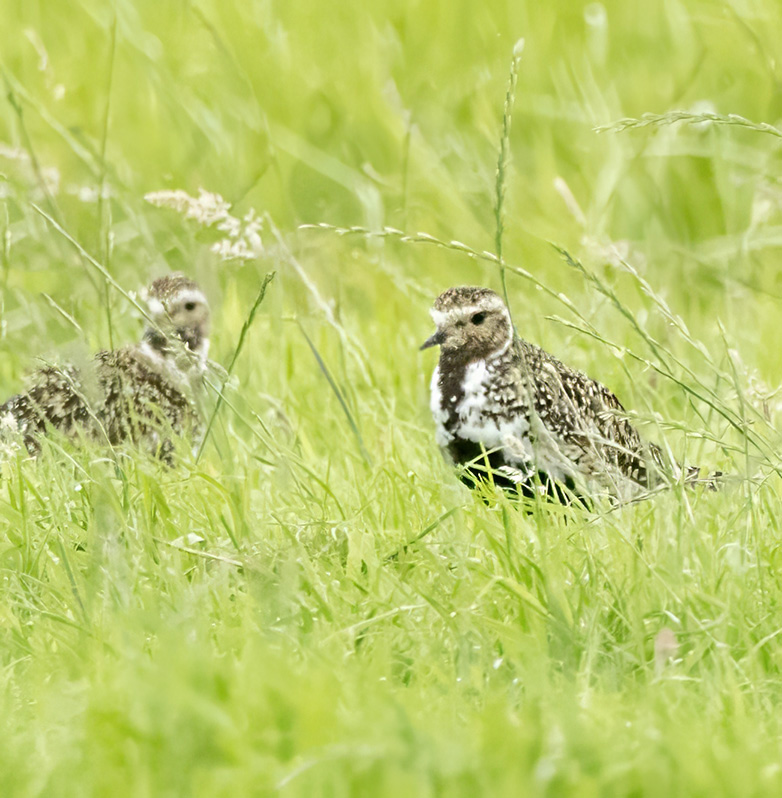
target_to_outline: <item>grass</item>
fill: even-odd
[[[74,449],[52,439],[36,462],[6,452],[0,476],[0,794],[9,796],[770,795],[782,790],[782,591],[779,404],[782,215],[779,74],[773,54],[782,32],[778,3],[651,2],[640,19],[630,3],[445,3],[288,3],[7,0],[0,43],[4,111],[0,118],[0,386],[10,396],[37,362],[73,359],[138,337],[145,320],[132,292],[168,269],[182,269],[201,282],[213,305],[213,385],[206,413],[214,423],[199,459],[181,446],[181,465],[170,470],[132,450]],[[442,289],[462,282],[500,287],[504,276],[518,332],[615,389],[645,433],[679,458],[730,474],[720,494],[673,489],[631,506],[592,512],[542,506],[525,516],[503,498],[487,506],[460,484],[435,447],[427,394],[433,356],[416,348],[432,332],[426,309]],[[262,255],[224,262],[212,248],[225,234],[144,200],[149,192],[202,188],[224,196],[239,221],[253,208],[264,221]]]

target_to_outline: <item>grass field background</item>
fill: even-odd
[[[139,338],[143,317],[74,245],[77,241],[127,292],[174,268],[200,281],[213,307],[212,358],[227,368],[264,275],[277,272],[245,340],[203,456],[170,470],[132,450],[71,449],[54,440],[35,462],[5,451],[0,482],[0,794],[11,796],[773,795],[782,792],[782,575],[779,420],[782,209],[780,138],[782,111],[782,5],[771,0],[612,2],[361,2],[4,0],[0,50],[3,86],[0,107],[0,383],[4,398],[20,389],[39,359],[59,362]],[[616,390],[645,433],[679,458],[730,474],[719,494],[674,489],[633,506],[585,511],[540,506],[527,516],[502,497],[487,505],[460,484],[437,450],[428,409],[428,383],[435,355],[416,349],[433,331],[427,308],[444,288],[465,282],[500,287],[498,264],[458,250],[496,253],[496,175],[511,60],[518,39],[524,38],[504,181],[508,292],[519,333]],[[220,193],[237,217],[262,216],[263,252],[248,260],[222,260],[213,248],[225,234],[144,199],[152,191]],[[416,240],[300,228],[316,224],[405,231]],[[664,116],[637,128],[596,133],[594,128],[648,113]],[[692,123],[667,124],[674,109],[698,115]]]

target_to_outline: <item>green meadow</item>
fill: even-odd
[[[782,6],[775,0],[606,2],[305,0],[2,0],[0,43],[0,401],[21,390],[30,371],[140,339],[145,321],[135,298],[150,279],[178,269],[200,282],[212,305],[211,360],[204,414],[213,421],[200,453],[182,442],[173,469],[131,448],[75,447],[53,437],[34,461],[5,443],[0,452],[0,796],[761,796],[782,794],[782,519],[780,442],[782,278]],[[675,486],[628,506],[597,502],[594,510],[518,503],[466,489],[437,449],[427,391],[436,353],[417,349],[434,330],[427,311],[441,290],[462,283],[501,288],[504,278],[518,333],[614,389],[643,433],[677,459],[727,474],[719,493]],[[275,275],[256,308],[265,276]]]

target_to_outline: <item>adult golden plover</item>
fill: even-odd
[[[0,428],[6,436],[11,433],[21,437],[30,453],[35,455],[40,449],[39,436],[54,430],[73,440],[82,438],[116,444],[129,440],[168,460],[173,448],[171,434],[195,437],[198,433],[199,421],[196,400],[208,353],[209,311],[207,300],[197,284],[179,272],[154,280],[145,293],[152,322],[140,343],[109,351],[100,351],[85,368],[48,366],[36,372],[27,391],[11,398],[0,407]]]
[[[496,292],[481,287],[454,287],[438,296],[430,313],[438,329],[420,348],[440,345],[440,358],[431,380],[431,409],[435,420],[437,441],[455,463],[466,467],[465,481],[474,484],[476,480],[491,478],[499,487],[516,489],[524,496],[542,495],[564,502],[603,492],[621,501],[631,499],[670,481],[679,467],[669,463],[658,446],[644,440],[628,420],[617,397],[596,381],[560,362],[541,348],[514,336],[509,310]],[[686,482],[698,481],[699,468],[686,468],[684,477]]]

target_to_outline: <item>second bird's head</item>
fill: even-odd
[[[210,313],[207,300],[197,283],[180,273],[173,273],[152,282],[146,292],[146,299],[150,313],[157,329],[148,331],[147,337],[154,344],[165,347],[165,341],[155,341],[162,335],[164,339],[175,334],[200,360],[205,361],[208,353],[210,325]]]
[[[422,345],[421,349],[439,345],[443,354],[470,361],[489,357],[506,351],[513,338],[511,321],[506,305],[497,293],[489,289],[478,287],[463,286],[448,289],[437,298],[430,312],[438,330]]]

